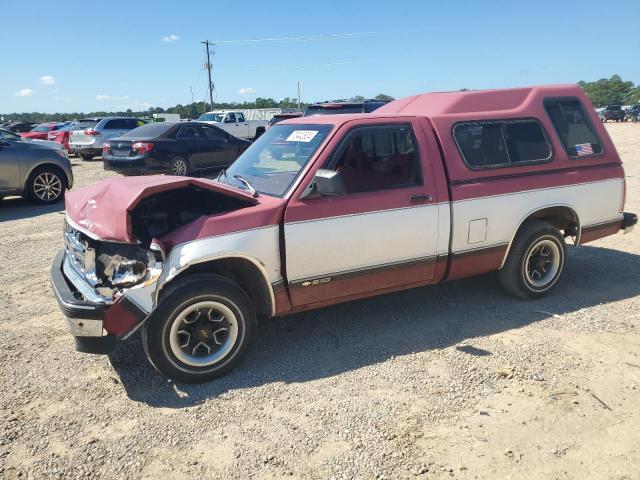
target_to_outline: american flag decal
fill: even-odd
[[[589,142],[584,144],[579,144],[575,145],[576,151],[578,156],[593,155],[593,151],[592,146]]]

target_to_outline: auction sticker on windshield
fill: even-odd
[[[286,140],[288,142],[303,142],[308,143],[317,135],[318,131],[316,130],[295,130],[290,134]]]

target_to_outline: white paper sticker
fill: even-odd
[[[303,142],[307,143],[311,141],[316,135],[319,132],[315,130],[294,130],[285,141],[290,142]]]

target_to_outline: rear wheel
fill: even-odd
[[[59,169],[53,167],[45,166],[37,169],[32,173],[28,181],[27,187],[27,191],[30,199],[36,203],[45,204],[55,203],[61,200],[67,187],[66,183],[66,179]]]
[[[187,176],[189,173],[189,165],[187,160],[182,157],[174,157],[171,162],[170,166],[170,170],[172,175],[181,176]]]
[[[147,357],[156,370],[167,377],[177,381],[191,383],[205,382],[225,375],[239,364],[251,344],[256,332],[256,315],[251,301],[245,292],[235,283],[221,276],[209,274],[187,276],[168,287],[153,315],[142,328],[142,343]]]
[[[91,154],[80,153],[80,157],[81,156],[83,160],[87,161],[93,159],[95,155]]]
[[[263,127],[258,127],[256,130],[255,135],[253,139],[253,141],[257,140],[261,135],[265,133],[265,128]]]
[[[504,266],[499,273],[500,282],[507,292],[518,297],[528,299],[540,297],[548,293],[558,282],[564,269],[566,254],[566,245],[561,232],[547,223],[540,220],[533,220],[526,223],[515,238]]]

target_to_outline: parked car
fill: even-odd
[[[57,130],[49,131],[47,139],[50,141],[56,142],[62,145],[62,146],[69,154],[70,150],[69,142],[71,131],[87,129],[95,127],[96,125],[101,119],[97,118],[87,118],[72,122]]]
[[[64,122],[48,122],[46,123],[42,123],[37,125],[27,132],[20,133],[20,137],[26,138],[44,140],[48,140],[48,133],[62,128],[68,124]]]
[[[345,114],[364,113],[370,113],[387,104],[389,102],[372,99],[360,102],[346,101],[345,100],[324,102],[313,104],[308,106],[303,115],[305,117],[320,115]]]
[[[246,121],[244,113],[235,111],[212,111],[204,114],[198,118],[198,121],[211,124],[224,130],[237,138],[255,140],[265,132],[268,121],[264,120],[256,120]]]
[[[36,123],[32,122],[15,122],[8,125],[7,125],[5,129],[15,133],[21,133],[30,131],[33,127],[37,125]]]
[[[620,105],[609,105],[605,107],[605,108],[602,114],[602,121],[605,122],[608,120],[614,120],[617,122],[625,120],[625,113]]]
[[[179,176],[186,176],[198,172],[226,167],[232,164],[240,154],[250,145],[248,141],[236,138],[223,130],[212,125],[195,122],[162,122],[141,126],[122,136],[104,143],[102,156],[105,170],[111,170],[130,175],[153,173],[168,173]]]
[[[231,371],[240,361],[257,333],[257,315],[278,316],[402,289],[459,279],[496,270],[504,290],[519,298],[534,299],[550,293],[559,282],[567,261],[565,238],[580,245],[622,230],[628,231],[638,222],[635,214],[623,213],[625,190],[624,171],[614,145],[580,86],[570,85],[499,90],[424,94],[392,102],[372,115],[336,115],[299,118],[278,123],[257,140],[216,180],[161,176],[113,178],[67,194],[65,235],[67,248],[58,254],[51,271],[53,287],[79,351],[104,353],[139,328],[145,353],[153,366],[163,375],[184,382],[206,381]]]
[[[88,128],[81,128],[71,131],[70,135],[69,146],[71,151],[85,160],[89,160],[102,153],[103,143],[107,140],[118,137],[144,124],[142,120],[129,117],[108,117],[99,120],[95,126]]]
[[[629,107],[626,111],[626,119],[629,121],[636,122],[640,121],[640,104],[636,105],[634,105]]]
[[[46,141],[34,141],[22,138],[18,134],[0,128],[0,198],[7,196],[22,195],[29,197],[32,201],[43,204],[59,202],[63,198],[65,191],[73,186],[73,178],[71,164],[63,150],[56,148],[51,148]]]
[[[265,130],[267,130],[272,126],[284,120],[295,118],[302,116],[302,112],[291,112],[289,113],[282,113],[274,115],[265,128]]]

